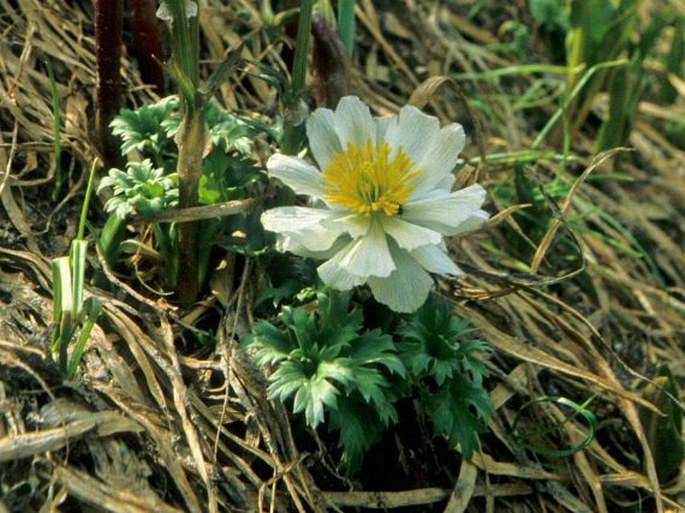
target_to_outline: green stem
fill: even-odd
[[[199,183],[202,173],[202,160],[205,143],[205,129],[204,110],[200,108],[191,108],[186,113],[181,127],[177,168],[179,179],[179,203],[181,208],[189,208],[197,205]],[[190,304],[195,301],[199,291],[198,262],[198,221],[178,223],[178,249],[179,259],[177,289],[181,303]]]
[[[286,114],[286,119],[294,120],[285,125],[282,144],[282,151],[286,154],[292,155],[297,153],[303,134],[305,126],[303,121],[296,113],[300,107],[300,101],[305,87],[312,17],[313,0],[301,0],[298,21],[298,28],[295,45],[295,51],[293,63],[291,86],[288,104],[285,110],[290,111],[290,115]]]
[[[191,82],[194,86],[198,86],[199,76],[199,41],[198,12],[191,13],[189,5],[194,4],[195,8],[199,9],[198,3],[187,0],[168,0],[173,20],[171,25],[172,37],[172,43],[174,58],[185,75]]]
[[[179,179],[179,202],[181,209],[197,206],[199,183],[202,173],[202,162],[205,142],[204,98],[198,91],[199,75],[199,45],[198,4],[190,0],[167,0],[172,18],[171,27],[174,65],[171,73],[178,82],[183,116],[177,139],[178,151],[177,172]],[[198,226],[196,222],[178,223],[178,270],[176,284],[179,301],[188,306],[196,300],[199,290],[198,265]]]

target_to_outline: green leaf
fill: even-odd
[[[106,187],[111,187],[114,194],[105,205],[105,211],[114,212],[122,219],[137,211],[146,217],[154,216],[164,209],[178,204],[178,182],[176,174],[166,175],[163,168],[154,168],[151,160],[147,159],[140,162],[128,162],[126,172],[118,169],[111,169],[107,177],[102,179],[99,189]]]
[[[243,339],[243,343],[247,346],[254,346],[258,348],[255,357],[257,364],[261,366],[273,364],[287,358],[289,353],[294,347],[293,341],[288,335],[266,321],[260,321],[254,325],[252,334]]]
[[[342,454],[339,467],[349,476],[360,467],[364,454],[380,439],[384,429],[384,425],[378,417],[375,410],[361,399],[357,394],[347,397],[341,397],[338,401],[338,407],[330,412],[329,423],[329,429],[339,431],[338,447],[342,449]]]
[[[427,412],[433,424],[435,434],[446,436],[450,445],[460,444],[463,456],[468,459],[479,447],[478,433],[485,428],[485,421],[492,411],[488,396],[483,388],[470,382],[461,376],[457,376],[451,381],[447,382],[445,386],[439,388],[438,392],[433,394],[426,394],[424,400],[427,405]]]
[[[163,123],[178,106],[178,100],[176,96],[169,96],[152,105],[145,105],[136,110],[123,109],[120,113],[110,124],[113,134],[122,138],[121,152],[123,156],[134,150],[150,158],[157,159],[164,150],[170,149],[171,143],[164,128]],[[156,160],[157,165],[162,164]]]
[[[487,374],[487,369],[476,355],[490,349],[484,341],[464,338],[472,332],[468,320],[454,317],[445,303],[428,301],[420,310],[406,319],[406,323],[397,331],[403,340],[398,346],[400,352],[399,356],[407,367],[416,386],[422,392],[419,406],[433,423],[434,433],[438,436],[446,436],[451,445],[459,444],[466,459],[478,448],[478,434],[485,426],[485,421],[492,411],[487,394],[482,386],[483,379]]]
[[[397,350],[392,338],[386,334],[382,334],[380,330],[375,330],[366,332],[354,339],[350,345],[348,355],[356,361],[364,365],[377,364],[384,367],[389,371],[402,377],[406,376],[406,368],[396,354]]]
[[[685,456],[685,444],[682,437],[682,412],[674,398],[678,398],[678,390],[668,365],[663,365],[659,369],[655,378],[653,378],[654,385],[648,385],[643,393],[644,397],[651,402],[659,409],[660,413],[644,408],[640,410],[640,418],[656,465],[659,483],[666,484],[676,476]]]
[[[362,332],[363,315],[360,309],[350,308],[349,293],[322,291],[317,294],[318,308],[311,312],[311,304],[306,308],[283,307],[280,316],[285,332],[266,322],[255,323],[252,335],[243,339],[243,345],[257,349],[255,358],[258,365],[276,364],[277,368],[269,377],[268,395],[271,400],[288,401],[293,398],[293,414],[303,414],[308,425],[315,428],[328,416],[334,429],[339,429],[341,438],[339,443],[343,450],[341,465],[348,470],[358,465],[364,452],[388,424],[397,421],[397,414],[393,404],[398,399],[388,378],[392,376],[406,376],[406,369],[396,354],[396,349],[391,337],[378,330]],[[366,440],[354,440],[360,430],[369,429],[360,418],[340,416],[337,411],[341,408],[349,412],[356,411],[372,412],[373,421],[372,436]]]
[[[339,392],[335,387],[324,378],[317,376],[315,379],[306,381],[298,390],[295,397],[293,408],[293,413],[298,413],[304,410],[306,422],[310,427],[314,428],[324,420],[324,405],[334,410],[337,406],[337,402],[336,398]]]
[[[207,97],[212,97],[217,91],[220,86],[229,79],[231,74],[235,71],[240,61],[245,41],[244,39],[238,46],[230,51],[222,62],[212,73],[205,83],[201,90],[202,94]]]
[[[281,401],[285,401],[301,388],[306,386],[309,380],[303,369],[297,362],[291,361],[283,361],[278,369],[274,372],[270,378],[270,384],[267,390],[269,399],[278,399]]]

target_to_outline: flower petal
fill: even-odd
[[[445,274],[460,275],[462,272],[445,251],[438,246],[434,245],[424,245],[410,252],[411,256],[428,272],[439,274]]]
[[[353,242],[340,252],[344,254],[340,261],[340,265],[346,269],[349,273],[356,276],[367,277],[371,276],[386,277],[395,269],[395,264],[389,250],[387,238],[379,222],[372,222],[367,233],[363,236]]]
[[[393,243],[391,252],[398,268],[386,278],[372,277],[368,279],[371,290],[376,300],[386,305],[396,312],[414,312],[424,304],[433,285],[433,280],[407,252],[398,248]]]
[[[370,218],[361,214],[351,213],[345,210],[340,210],[341,215],[337,217],[333,217],[323,223],[328,227],[348,234],[353,238],[357,238],[363,236],[369,231],[370,225]]]
[[[324,191],[323,178],[321,173],[314,167],[299,158],[279,154],[275,154],[267,162],[267,168],[270,174],[284,182],[289,187],[298,194],[305,194],[317,198],[322,198]]]
[[[437,135],[432,137],[427,143],[423,154],[416,164],[424,171],[416,178],[410,197],[418,199],[437,187],[441,187],[445,180],[449,180],[458,159],[459,153],[464,149],[465,139],[463,127],[456,122],[441,129]]]
[[[393,148],[403,147],[404,152],[418,165],[425,151],[427,143],[433,138],[438,136],[440,131],[439,121],[434,117],[425,114],[415,107],[411,106],[405,106],[401,110],[398,116],[392,119],[387,128],[385,136],[385,141]]]
[[[307,131],[310,149],[314,157],[321,169],[325,169],[335,153],[342,152],[342,147],[335,128],[335,123],[336,119],[334,113],[330,109],[320,108],[314,111],[307,121]]]
[[[345,267],[341,264],[341,260],[345,257],[344,251],[341,250],[329,260],[318,267],[318,274],[322,281],[328,286],[337,290],[348,290],[356,286],[361,285],[365,282],[365,278],[360,276],[356,276],[348,272]]]
[[[304,207],[279,207],[264,212],[261,217],[262,223],[266,230],[283,235],[283,239],[279,240],[280,250],[287,250],[299,255],[297,248],[301,246],[310,251],[327,251],[342,234],[340,230],[324,226],[323,222],[330,219],[339,214],[328,210]]]
[[[397,216],[384,216],[379,217],[384,231],[396,241],[400,248],[411,250],[427,244],[439,244],[442,240],[442,235],[436,231],[413,224],[406,221]]]
[[[299,243],[297,239],[288,235],[278,234],[276,242],[275,249],[282,253],[289,252],[294,254],[300,256],[317,260],[326,260],[331,258],[335,255],[352,240],[350,237],[343,235],[336,240],[329,249],[318,251],[308,249]]]
[[[374,121],[376,126],[376,130],[377,138],[375,142],[378,146],[379,141],[381,140],[385,141],[386,134],[387,130],[391,123],[395,122],[397,116],[384,116],[380,117],[374,117]]]
[[[335,112],[335,127],[339,137],[342,149],[346,149],[349,143],[359,146],[364,145],[369,139],[376,142],[376,125],[368,107],[357,96],[346,96],[341,99]]]
[[[489,214],[480,209],[485,197],[485,191],[480,185],[476,184],[450,194],[439,197],[432,197],[416,201],[411,201],[403,206],[402,218],[408,221],[437,231],[445,235],[453,235],[474,229],[489,218]]]
[[[413,106],[405,106],[401,110],[396,122],[389,125],[386,134],[386,141],[391,147],[396,148],[402,147],[405,152],[416,164],[417,168],[423,172],[412,181],[414,188],[409,196],[413,199],[420,199],[436,187],[443,187],[456,164],[459,154],[463,149],[465,142],[465,137],[463,127],[455,122],[441,129],[437,118],[425,114]]]

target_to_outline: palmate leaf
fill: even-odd
[[[434,303],[429,301],[415,314],[407,319],[406,324],[398,331],[404,340],[398,345],[400,356],[410,372],[414,385],[422,391],[419,407],[432,423],[436,436],[446,436],[451,445],[459,444],[465,457],[469,458],[478,447],[478,433],[484,429],[486,420],[492,411],[488,396],[481,384],[488,371],[476,354],[490,350],[486,343],[477,339],[463,340],[471,331],[468,319],[461,319],[452,315],[445,303]]]
[[[110,126],[114,135],[121,137],[122,141],[121,150],[123,156],[133,150],[137,150],[147,156],[155,156],[161,153],[169,141],[163,123],[167,118],[178,106],[177,96],[169,96],[154,104],[143,106],[136,110],[123,109],[117,117],[111,122]],[[153,154],[147,155],[145,150],[149,150]]]
[[[393,405],[397,398],[388,378],[393,375],[405,376],[406,372],[401,360],[397,356],[392,338],[378,330],[362,332],[363,316],[360,310],[350,309],[349,294],[339,292],[317,293],[318,308],[310,313],[307,308],[283,307],[280,318],[285,327],[284,332],[264,321],[255,325],[253,334],[245,339],[245,344],[257,348],[256,360],[259,365],[274,364],[278,366],[269,379],[268,395],[271,400],[292,401],[293,414],[303,414],[308,425],[315,428],[328,417],[331,429],[340,431],[340,445],[343,449],[341,464],[346,469],[356,468],[365,452],[389,423],[397,421],[397,413]]]
[[[357,365],[364,365],[368,366],[374,364],[384,367],[389,371],[402,377],[406,376],[406,371],[405,367],[400,359],[397,355],[397,349],[391,337],[377,329],[376,330],[368,331],[357,337],[351,344],[349,350],[345,353],[355,361]]]
[[[485,421],[492,411],[488,396],[484,389],[480,386],[472,383],[461,376],[457,376],[449,381],[435,393],[424,395],[424,402],[427,406],[427,411],[433,424],[434,432],[437,436],[446,436],[450,445],[460,444],[464,457],[468,459],[479,447],[478,433],[484,429]]]
[[[178,183],[176,174],[165,175],[163,168],[154,168],[152,163],[148,158],[140,162],[128,162],[125,172],[118,169],[111,169],[106,177],[101,180],[98,190],[108,187],[112,188],[114,195],[105,205],[105,211],[110,212],[115,212],[123,219],[134,211],[140,213],[144,216],[152,216],[158,213],[164,208],[177,205],[178,199]]]
[[[348,476],[358,469],[361,464],[364,454],[380,439],[386,425],[381,422],[374,408],[365,403],[357,394],[349,396],[339,398],[337,408],[331,411],[329,425],[330,429],[339,431],[338,447],[343,450],[339,466]]]
[[[324,421],[324,406],[334,409],[337,407],[337,397],[339,393],[338,389],[334,386],[323,376],[317,374],[312,378],[304,380],[298,388],[295,397],[293,407],[293,413],[298,413],[304,410],[306,422],[309,426],[314,428]]]
[[[397,413],[392,403],[395,398],[390,391],[390,384],[387,378],[377,369],[360,366],[353,371],[354,379],[353,385],[347,388],[352,393],[358,393],[366,404],[372,407],[376,412],[380,421],[385,427],[391,422],[397,422]]]
[[[349,304],[350,294],[347,292],[340,292],[331,290],[328,294],[318,294],[319,305],[318,314],[320,321],[321,337],[326,340],[326,344],[330,346],[339,345],[347,345],[352,340],[358,337],[358,332],[362,329],[363,315],[361,310],[353,309],[349,311]]]
[[[477,384],[481,384],[483,379],[489,374],[483,361],[476,357],[475,353],[491,352],[491,348],[488,344],[480,340],[470,340],[460,344],[458,353],[461,359],[460,360],[462,371],[471,375],[472,381]]]
[[[260,366],[273,364],[287,358],[289,353],[296,347],[290,336],[266,321],[260,321],[255,324],[253,328],[253,333],[242,340],[246,347],[257,347],[258,349],[255,355],[256,363]]]

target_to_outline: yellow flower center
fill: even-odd
[[[421,170],[413,170],[416,165],[406,154],[402,148],[398,148],[390,161],[391,146],[381,140],[376,146],[370,140],[360,146],[349,143],[346,149],[334,155],[323,173],[324,183],[324,198],[327,202],[345,207],[368,216],[373,212],[382,211],[388,215],[397,215],[402,205],[408,201],[410,192],[415,186],[409,182],[421,173]]]

